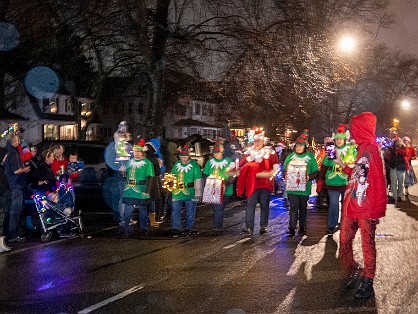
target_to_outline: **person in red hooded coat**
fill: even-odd
[[[344,288],[349,289],[357,288],[354,297],[360,300],[374,295],[373,284],[376,268],[376,256],[375,235],[376,227],[381,217],[385,216],[387,202],[385,173],[379,147],[377,143],[375,134],[376,126],[376,116],[369,112],[364,112],[351,118],[350,125],[350,132],[358,146],[356,161],[352,168],[348,166],[339,159],[335,160],[343,167],[345,173],[349,175],[349,182],[345,193],[340,238],[340,255],[343,268],[347,276]],[[360,267],[354,259],[353,252],[353,240],[358,229],[360,229],[364,262],[364,270]]]

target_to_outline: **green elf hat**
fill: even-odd
[[[300,136],[297,139],[295,143],[297,145],[302,145],[306,146],[308,141],[308,135],[309,131],[308,129],[304,129]]]
[[[133,149],[135,150],[146,151],[147,149],[145,145],[145,140],[141,138],[138,142],[134,144]]]
[[[187,144],[186,144],[181,148],[179,156],[190,156],[190,146]]]
[[[333,138],[335,139],[337,138],[341,138],[346,140],[349,136],[349,132],[347,131],[346,130],[347,124],[340,124],[337,129],[335,134],[333,134]]]
[[[218,141],[216,142],[215,143],[213,147],[212,152],[214,154],[223,152],[223,145]]]

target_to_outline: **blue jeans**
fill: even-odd
[[[17,236],[18,236],[19,226],[20,217],[22,209],[23,209],[23,190],[19,189],[10,189],[10,193],[11,201],[9,219],[9,228],[8,232],[9,238],[13,238]]]
[[[339,212],[339,199],[341,194],[341,203],[343,203],[344,199],[344,197],[345,189],[341,191],[335,190],[328,190],[329,200],[328,216],[328,220],[327,224],[329,229],[333,229],[338,224]]]
[[[223,229],[224,214],[224,210],[227,203],[228,203],[229,197],[230,196],[224,196],[223,203],[218,205],[213,205],[214,219],[213,228],[216,229],[220,230]]]
[[[288,199],[290,203],[289,218],[289,229],[296,229],[297,223],[298,219],[299,221],[299,227],[306,228],[307,220],[307,204],[309,196],[305,196],[290,194],[288,194]]]
[[[267,227],[268,223],[269,215],[269,206],[271,191],[264,189],[256,189],[253,193],[247,200],[246,212],[245,219],[246,224],[246,228],[254,229],[254,223],[256,203],[260,203],[260,227]]]
[[[139,225],[141,230],[148,230],[148,206],[146,205],[138,205],[135,207],[139,208]],[[130,225],[130,221],[134,210],[134,206],[132,205],[123,204],[125,209],[124,214],[124,223],[125,233],[131,233],[132,229]]]
[[[395,168],[390,168],[390,175],[391,187],[393,198],[394,198],[396,202],[400,197],[403,201],[405,198],[405,196],[403,191],[405,174],[405,170],[398,170]]]
[[[183,203],[185,204],[186,210],[186,218],[185,229],[191,230],[194,224],[197,202],[192,200],[173,200],[172,205],[172,207],[171,226],[173,230],[181,230],[182,228],[181,215],[181,211]]]

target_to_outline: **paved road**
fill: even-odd
[[[313,207],[309,210],[307,235],[288,238],[285,234],[288,216],[280,197],[272,197],[269,232],[262,236],[256,234],[250,238],[239,234],[243,224],[245,203],[237,202],[230,204],[226,216],[226,231],[218,237],[210,230],[212,213],[208,207],[199,207],[197,217],[196,228],[201,231],[199,235],[174,239],[168,236],[169,224],[153,230],[147,238],[136,237],[128,240],[117,239],[109,215],[90,215],[85,218],[87,226],[87,237],[67,240],[57,240],[43,245],[36,237],[28,243],[15,245],[12,252],[0,254],[0,313],[240,313],[418,313],[418,258],[418,185],[410,188],[410,200],[397,209],[389,203],[386,217],[382,219],[377,230],[378,263],[375,284],[376,297],[365,301],[355,301],[350,293],[345,294],[340,291],[341,273],[338,260],[338,232],[332,237],[325,236],[326,222],[326,210],[318,210]],[[361,262],[360,238],[355,239],[356,258]]]

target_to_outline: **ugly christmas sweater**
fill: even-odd
[[[219,160],[213,157],[206,162],[203,172],[203,173],[208,176],[213,175],[217,177],[219,177],[225,180],[229,179],[226,173],[229,167],[231,167],[231,163],[232,161],[229,157],[223,158]],[[225,191],[225,196],[231,196],[233,193],[233,185],[231,184],[232,185],[227,185]]]
[[[301,154],[297,154],[296,152],[292,152],[286,159],[283,165],[283,173],[285,174],[286,184],[286,190],[288,194],[300,195],[303,196],[309,196],[311,192],[312,180],[311,176],[318,171],[318,166],[315,158],[313,154],[309,152],[305,152]]]

